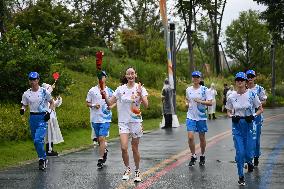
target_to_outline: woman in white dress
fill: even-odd
[[[208,117],[210,121],[211,118],[216,119],[215,112],[216,114],[216,95],[218,95],[217,91],[215,87],[215,85],[216,84],[212,83],[210,88],[207,90],[209,91],[211,96],[212,96],[212,106],[208,106]]]
[[[59,95],[58,97],[52,99],[54,103],[54,110],[51,112],[50,117],[50,121],[49,119],[48,124],[47,133],[45,138],[46,148],[46,152],[47,156],[58,156],[58,153],[52,149],[54,144],[58,144],[64,142],[59,126],[55,109],[61,105],[62,103],[62,99]],[[51,93],[55,87],[55,84],[51,85],[47,84],[48,83],[43,83],[42,86],[43,87]]]

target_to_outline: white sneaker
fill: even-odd
[[[141,182],[140,171],[139,170],[135,170],[135,175],[134,182]]]
[[[129,180],[129,179],[131,172],[130,168],[128,167],[125,171],[123,175],[122,180]]]

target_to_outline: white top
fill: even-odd
[[[142,99],[137,95],[138,85],[136,82],[135,84],[132,88],[128,88],[127,84],[118,87],[115,91],[113,95],[116,97],[118,104],[117,108],[118,112],[118,122],[122,122],[126,123],[133,122],[142,122],[142,118],[141,114],[138,114],[133,111],[133,108],[140,108],[141,101]],[[148,95],[148,94],[146,90],[142,85],[142,89],[141,93],[142,97],[144,97]]]
[[[249,90],[248,90],[243,94],[239,94],[235,91],[231,94],[229,95],[227,100],[226,109],[231,110],[233,113],[233,115],[240,116],[248,116],[252,115],[255,111],[255,109],[259,107],[261,104],[261,103],[258,97],[253,91]]]
[[[52,99],[51,95],[45,88],[41,87],[39,87],[38,91],[35,92],[31,90],[31,88],[24,92],[21,103],[26,106],[28,105],[30,108],[30,112],[36,112],[38,113],[43,112],[47,112],[48,110],[48,102]]]
[[[209,91],[205,86],[201,86],[197,89],[194,89],[193,86],[191,86],[186,89],[186,98],[189,102],[187,114],[187,118],[190,119],[197,121],[202,120],[207,120],[206,109],[206,105],[203,105],[200,103],[195,102],[194,99],[196,99],[196,98],[201,100],[204,101],[212,100],[212,97]]]
[[[234,90],[228,90],[226,96],[226,97],[228,100],[228,96],[234,92]]]
[[[261,101],[265,101],[267,98],[265,90],[262,86],[256,84],[253,88],[249,89],[251,90],[258,95],[258,96],[260,100]]]
[[[103,100],[101,95],[100,88],[97,86],[95,86],[90,89],[87,95],[86,101],[92,104],[93,106],[98,105],[99,105],[99,107],[98,109],[94,107],[90,108],[90,118],[91,122],[98,123],[100,123],[111,122],[112,114],[111,110],[109,110],[107,105],[104,98]],[[113,93],[113,91],[109,88],[106,86],[104,89],[108,97],[111,97]]]
[[[218,94],[216,90],[212,88],[209,88],[208,90],[210,94],[211,95],[213,100],[217,99],[216,98],[217,93]]]

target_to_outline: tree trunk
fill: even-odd
[[[191,74],[194,70],[195,68],[194,63],[193,48],[192,41],[191,30],[191,26],[188,26],[186,33],[187,33],[187,41],[188,45],[189,57],[189,75],[191,75]]]

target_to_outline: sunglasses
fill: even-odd
[[[248,78],[250,79],[256,77],[254,75],[250,74],[248,74],[247,77]]]
[[[198,76],[192,76],[192,78],[201,78]]]
[[[235,81],[241,81],[242,82],[246,80],[242,78],[241,78],[236,78]]]
[[[34,81],[38,79],[36,78],[29,78],[30,81]]]

